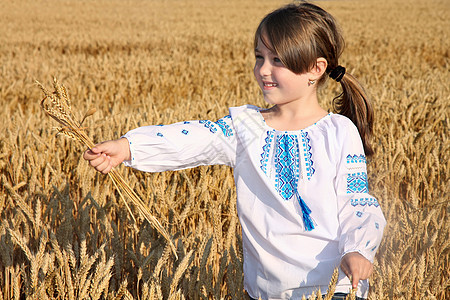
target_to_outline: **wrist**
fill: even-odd
[[[124,157],[124,161],[128,161],[131,160],[131,153],[128,138],[127,140],[124,136],[117,141],[120,143],[121,152],[123,153]]]
[[[373,263],[373,256],[368,256],[366,252],[356,249],[350,249],[352,250],[348,250],[343,253],[342,253],[341,257],[341,261],[346,255],[350,255],[358,254],[369,261],[369,262]]]

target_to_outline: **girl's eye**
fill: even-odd
[[[262,59],[264,58],[260,55],[256,54],[255,57],[255,59],[259,60],[257,59]]]
[[[273,60],[275,61],[273,62],[280,63],[281,63],[281,60],[277,57],[276,56]]]

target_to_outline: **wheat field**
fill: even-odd
[[[232,169],[222,166],[200,167],[176,172],[144,173],[121,167],[116,168],[172,237],[178,256],[177,260],[165,239],[143,218],[132,219],[109,178],[96,172],[80,157],[85,147],[63,136],[56,136],[55,123],[38,105],[43,96],[35,80],[49,86],[54,75],[67,87],[76,117],[80,119],[92,107],[98,111],[83,122],[88,135],[96,142],[116,138],[137,126],[169,123],[192,119],[217,119],[227,114],[227,107],[246,104],[265,105],[253,76],[253,33],[263,15],[286,2],[270,0],[126,0],[64,0],[2,1],[0,15],[0,117],[4,120],[0,126],[0,299],[246,299],[243,284],[240,226],[237,217]],[[374,103],[376,118],[374,143],[376,154],[368,163],[371,193],[378,198],[388,222],[375,264],[369,299],[450,299],[449,168],[450,4],[445,0],[360,0],[316,2],[335,16],[341,24],[347,44],[341,63],[364,84]],[[340,92],[336,83],[330,81],[320,94],[322,106],[331,109],[331,99]]]

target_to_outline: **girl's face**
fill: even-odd
[[[259,37],[255,53],[255,58],[254,75],[263,93],[265,101],[271,104],[284,104],[303,99],[311,95],[313,89],[308,86],[309,73],[300,74],[296,74],[285,67],[276,54],[267,48]]]

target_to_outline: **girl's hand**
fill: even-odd
[[[121,138],[116,140],[107,141],[96,145],[91,149],[86,150],[83,155],[83,158],[88,161],[91,166],[101,173],[106,174],[111,171],[112,168],[115,167],[124,161],[130,159],[131,157],[128,140],[125,138]]]
[[[340,265],[341,269],[352,282],[352,288],[357,288],[359,280],[364,280],[369,278],[373,271],[373,266],[371,262],[364,257],[364,256],[357,252],[350,252],[345,255],[342,259]]]

